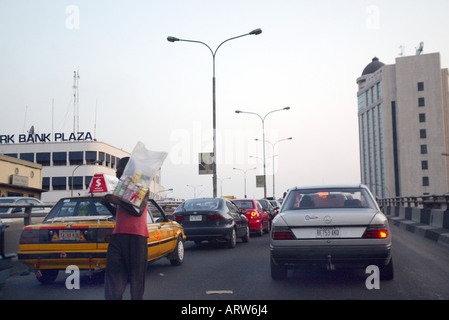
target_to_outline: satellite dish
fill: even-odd
[[[34,133],[34,127],[33,124],[28,132],[29,135],[33,135]]]
[[[420,47],[416,48],[416,55],[419,55],[423,52],[424,42],[420,42],[419,46]]]

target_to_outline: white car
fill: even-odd
[[[0,203],[5,205],[10,204],[19,205],[23,204],[24,205],[28,204],[39,205],[44,205],[44,203],[39,200],[35,198],[29,197],[0,197]],[[15,207],[0,207],[0,215],[5,218],[7,217],[7,214],[18,213],[25,213],[25,208]],[[43,207],[32,208],[32,213],[48,213],[51,208]]]
[[[298,187],[291,188],[282,205],[280,212],[273,221],[270,249],[271,273],[272,278],[276,280],[285,279],[289,269],[305,266],[319,267],[323,266],[330,270],[341,267],[364,268],[370,265],[378,265],[381,280],[392,280],[394,275],[393,268],[391,234],[387,218],[381,211],[368,188],[364,185],[338,186]]]

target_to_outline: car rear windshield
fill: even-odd
[[[254,202],[249,200],[241,200],[235,201],[234,199],[235,204],[241,209],[253,209],[254,207]]]
[[[47,216],[44,221],[44,222],[54,218],[72,217],[103,216],[112,215],[107,208],[101,204],[101,197],[83,197],[81,198],[73,198],[61,199],[53,208]]]
[[[176,211],[189,211],[196,210],[194,211],[207,210],[217,210],[220,208],[221,202],[219,199],[193,199],[185,201],[183,204],[180,205]]]
[[[282,209],[282,211],[291,210],[312,209],[333,208],[376,208],[374,200],[370,194],[364,188],[325,188],[323,189],[300,189],[291,191],[288,196]]]

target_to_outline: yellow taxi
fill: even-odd
[[[43,283],[50,283],[56,280],[59,270],[63,270],[72,265],[76,266],[81,270],[87,270],[92,272],[105,270],[106,265],[106,256],[109,240],[115,225],[115,218],[101,202],[102,196],[96,195],[86,195],[88,196],[70,197],[60,199],[45,218],[41,224],[27,226],[23,228],[19,246],[18,259],[31,269],[35,270],[37,279]],[[167,216],[161,208],[154,200],[150,199],[148,204],[147,221],[149,234],[148,243],[148,261],[152,261],[160,258],[167,257],[173,266],[183,264],[184,256],[184,242],[186,238],[182,226]]]

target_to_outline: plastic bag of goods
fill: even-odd
[[[113,193],[122,200],[130,203],[135,206],[139,207],[146,193],[148,192],[150,184],[153,178],[162,165],[167,155],[167,152],[161,152],[151,151],[145,148],[145,145],[139,141],[133,150],[129,160],[125,168],[122,176]]]

